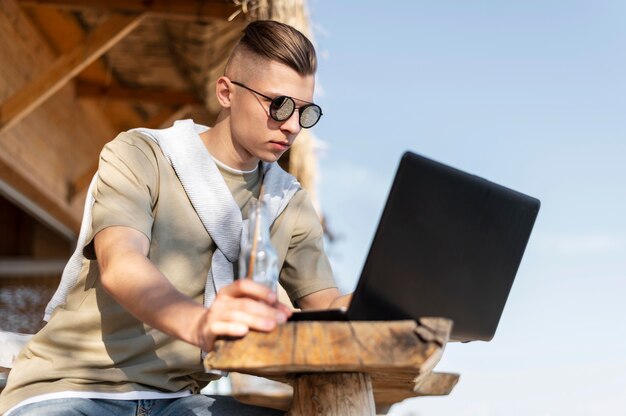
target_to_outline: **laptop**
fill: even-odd
[[[478,340],[488,341],[493,338],[528,241],[540,207],[540,200],[411,152],[406,152],[402,157],[375,235],[350,305],[347,309],[295,312],[290,321],[315,320],[384,320],[417,319],[428,316],[445,317],[453,320],[451,340],[464,342]]]

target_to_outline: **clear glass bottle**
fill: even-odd
[[[241,250],[239,260],[239,278],[252,278],[253,280],[266,286],[276,293],[278,281],[278,257],[276,252],[270,241],[270,233],[269,228],[270,224],[268,210],[266,205],[262,200],[251,202],[250,206],[248,227],[244,229],[241,241]]]

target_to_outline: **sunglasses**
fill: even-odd
[[[290,118],[296,109],[299,111],[299,123],[302,128],[311,128],[318,122],[322,115],[321,107],[313,103],[307,102],[303,100],[298,100],[307,103],[304,106],[297,108],[294,99],[288,96],[280,96],[272,98],[252,89],[241,83],[236,81],[230,81],[235,85],[242,87],[270,101],[270,107],[269,112],[272,119],[280,122],[285,121]]]

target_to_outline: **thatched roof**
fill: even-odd
[[[204,124],[212,124],[218,110],[213,91],[216,78],[222,73],[226,58],[249,20],[268,18],[286,22],[308,34],[308,18],[304,0],[183,0],[171,1],[113,0],[5,0],[0,3],[0,62],[0,192],[42,220],[68,236],[76,235],[81,216],[84,193],[97,166],[97,156],[102,146],[119,132],[139,126],[157,127],[171,124],[174,119],[191,117]],[[310,134],[303,132],[287,159],[289,169],[312,191],[315,166]]]

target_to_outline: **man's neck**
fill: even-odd
[[[233,142],[228,123],[226,119],[221,120],[219,118],[214,127],[200,134],[204,144],[211,156],[223,164],[234,169],[242,171],[249,171],[254,169],[258,164],[259,160],[254,158],[246,159],[242,158],[241,154],[237,150]]]

